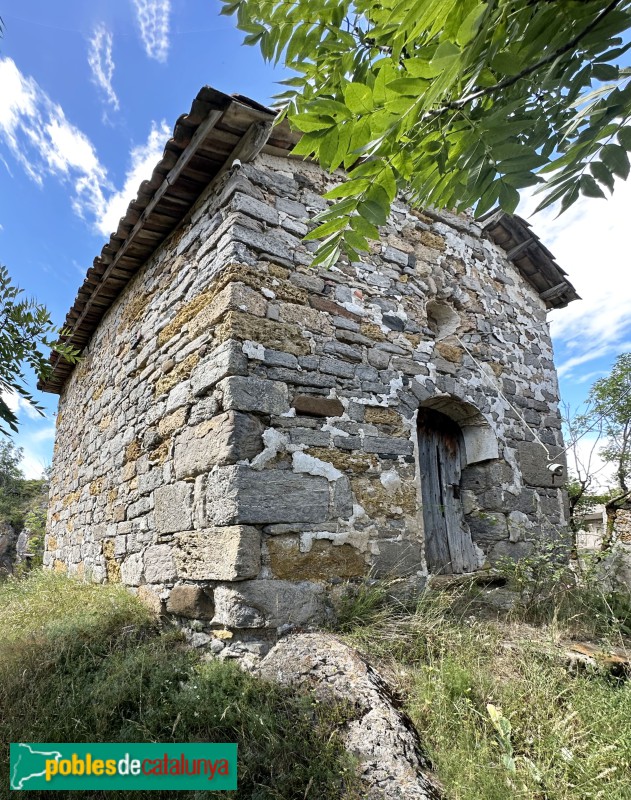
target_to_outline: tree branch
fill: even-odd
[[[431,116],[438,116],[449,110],[459,109],[479,98],[506,89],[524,78],[540,69],[576,47],[584,37],[594,30],[606,16],[611,13],[623,0],[612,0],[606,8],[580,33],[562,47],[531,66],[526,68],[516,75],[506,78],[493,86],[483,88],[464,97],[453,101],[438,109],[428,114]]]

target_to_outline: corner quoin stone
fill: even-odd
[[[292,473],[286,470],[269,469],[262,473],[245,466],[231,466],[216,468],[208,477],[206,499],[206,515],[209,524],[221,526],[239,524],[265,524],[289,522],[324,522],[329,516],[329,487],[327,478]]]
[[[243,628],[279,627],[284,624],[302,625],[322,620],[324,613],[324,587],[318,584],[306,582],[256,580],[242,583],[235,587],[218,586],[215,592],[215,621],[228,627]]]
[[[251,377],[231,376],[219,382],[218,387],[223,393],[223,406],[225,410],[253,411],[266,414],[279,415],[289,411],[288,392],[286,384],[270,380]]]
[[[187,428],[176,440],[174,456],[174,465],[176,478],[180,479],[194,476],[209,471],[213,466],[231,464],[241,460],[251,459],[263,449],[262,433],[263,425],[256,417],[238,412],[229,411],[196,426]]]
[[[192,487],[190,483],[179,482],[160,487],[155,490],[154,522],[157,533],[174,533],[190,529],[192,525]]]
[[[256,528],[245,526],[227,526],[210,528],[181,534],[178,538],[174,554],[178,577],[191,580],[220,580],[233,581],[256,577],[261,568],[261,550],[260,533]]]

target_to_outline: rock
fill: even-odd
[[[176,569],[170,546],[165,544],[149,546],[144,552],[144,570],[147,583],[162,583],[174,581],[176,577]]]
[[[565,476],[555,477],[547,467],[549,463],[547,453],[539,442],[530,442],[522,441],[517,443],[520,464],[524,483],[529,486],[552,487],[564,486]],[[558,458],[559,463],[565,465],[565,457],[561,454]],[[547,448],[553,453],[558,452],[558,448]]]
[[[329,517],[329,491],[327,478],[272,469],[258,471],[242,466],[218,467],[208,478],[206,497],[206,517],[210,525],[265,524],[287,522],[323,522]]]
[[[154,491],[155,504],[154,513],[154,521],[155,529],[160,533],[173,533],[187,530],[192,527],[192,487],[190,483],[181,482],[160,487]]]
[[[423,755],[418,735],[410,720],[394,707],[392,691],[378,673],[354,651],[332,635],[321,633],[287,635],[260,662],[258,673],[265,679],[307,691],[322,702],[345,702],[353,707],[355,718],[348,723],[341,735],[347,747],[359,760],[359,770],[366,791],[361,795],[368,800],[439,800],[441,792],[436,781],[429,773],[429,763]]]
[[[366,559],[357,549],[349,544],[337,545],[326,539],[316,539],[307,553],[300,552],[299,541],[296,537],[275,537],[268,542],[271,569],[275,577],[290,580],[326,580],[333,577],[346,579],[365,575],[368,570]]]
[[[176,440],[174,462],[176,478],[180,479],[194,476],[209,471],[215,465],[233,464],[238,461],[251,459],[263,449],[262,433],[263,425],[256,417],[238,412],[228,411],[196,426],[187,428]]]
[[[256,528],[245,526],[227,526],[194,531],[179,536],[174,553],[178,577],[193,580],[222,580],[233,581],[256,577],[260,570],[261,556],[260,533]]]
[[[404,542],[396,540],[380,540],[377,545],[379,552],[374,556],[373,566],[376,577],[406,577],[424,571],[425,567],[422,556],[421,542],[409,541]]]
[[[340,400],[333,398],[326,398],[316,395],[295,395],[292,405],[298,414],[309,416],[322,417],[340,417],[344,412],[344,407]]]
[[[324,589],[321,585],[312,583],[277,580],[255,580],[241,583],[234,587],[218,586],[215,591],[215,621],[228,627],[241,628],[276,628],[286,624],[294,625],[315,624],[324,618]]]
[[[174,615],[194,619],[211,619],[214,615],[214,604],[210,590],[206,590],[199,586],[187,585],[178,585],[173,588],[169,596],[167,603],[167,612]]]
[[[225,410],[253,411],[266,414],[281,415],[289,409],[287,386],[280,382],[250,377],[233,376],[225,379],[219,383],[219,387],[223,392],[223,406]]]
[[[228,376],[247,374],[247,359],[237,342],[227,341],[214,350],[210,355],[202,360],[196,367],[191,376],[191,387],[193,394],[197,396],[205,394],[221,380]]]
[[[131,586],[138,586],[141,582],[143,571],[143,562],[141,553],[132,553],[120,564],[120,573],[122,582]]]

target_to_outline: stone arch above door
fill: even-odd
[[[440,412],[454,421],[460,428],[464,442],[464,461],[463,466],[499,458],[498,440],[495,432],[489,422],[474,405],[449,395],[440,395],[425,400],[420,404],[420,408],[428,408]]]

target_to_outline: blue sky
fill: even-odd
[[[190,108],[190,103],[203,83],[268,102],[284,74],[265,65],[257,48],[243,47],[233,19],[219,16],[220,4],[211,0],[99,0],[89,3],[67,0],[63,3],[7,0],[0,7],[6,30],[0,45],[0,262],[6,265],[17,283],[48,306],[56,323],[61,323],[89,266],[143,180],[155,164],[178,116]],[[585,299],[551,316],[563,398],[576,406],[594,380],[607,372],[618,353],[631,349],[631,293],[628,288],[630,184],[619,184],[611,201],[583,200],[557,221],[554,211],[532,218],[533,226]],[[16,442],[25,449],[25,474],[35,477],[51,459],[56,395],[43,395],[48,417],[41,419],[25,406],[20,407],[21,431]],[[521,212],[527,214],[532,204],[526,199]]]

